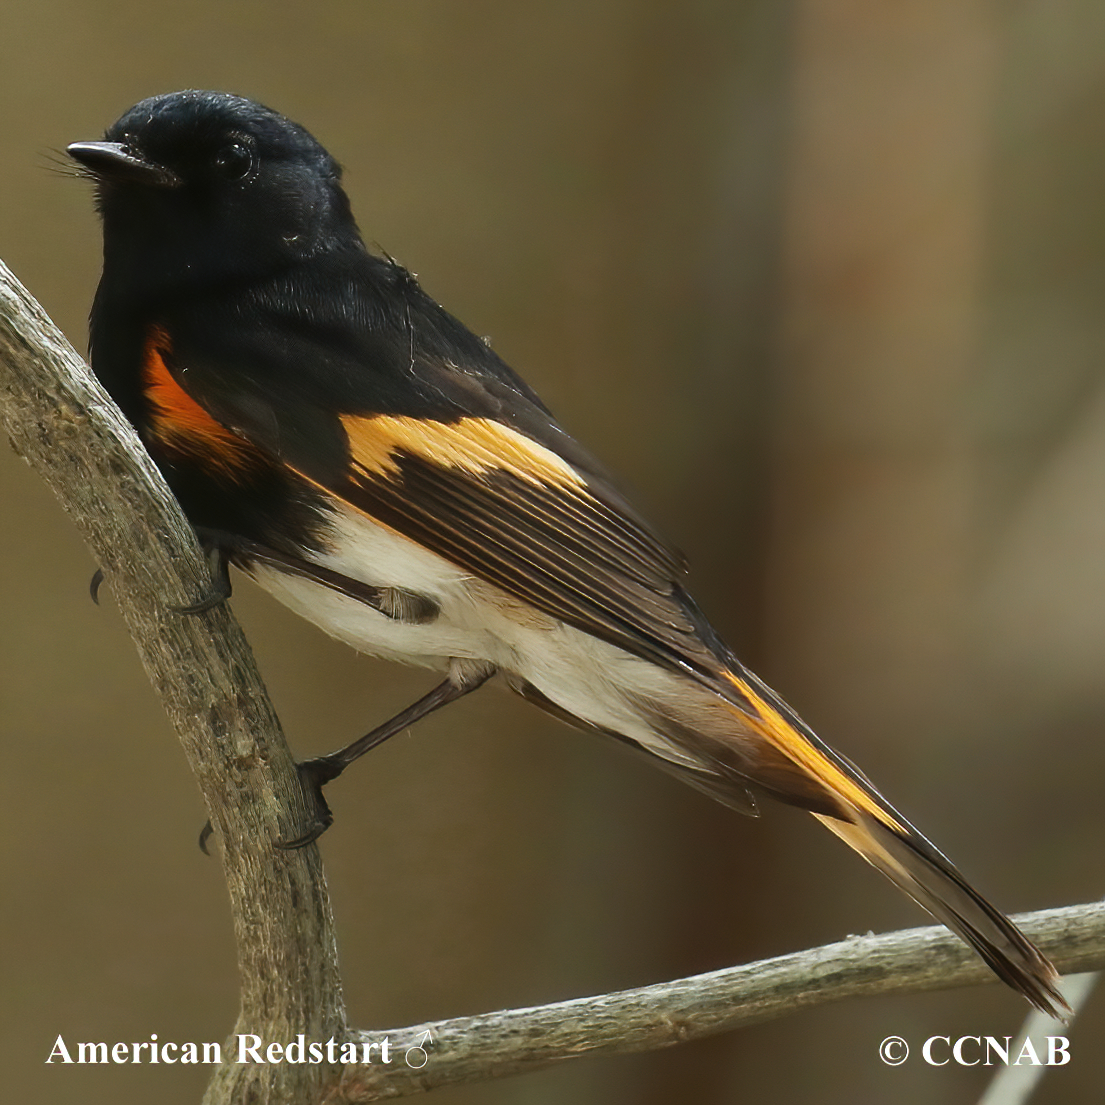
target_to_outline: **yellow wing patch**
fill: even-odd
[[[369,417],[346,415],[341,420],[348,437],[354,465],[365,475],[389,477],[399,472],[399,455],[404,453],[425,459],[441,467],[459,469],[474,475],[503,471],[532,484],[585,490],[585,481],[569,464],[553,452],[514,430],[491,419],[468,417],[449,423],[399,416],[382,415]]]
[[[746,723],[761,736],[834,794],[855,807],[869,814],[896,832],[907,832],[867,790],[798,731],[772,706],[744,681],[729,671],[722,673],[751,705],[758,716],[742,715]]]

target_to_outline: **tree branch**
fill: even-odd
[[[242,632],[225,604],[198,617],[174,613],[172,606],[194,602],[211,591],[210,574],[185,517],[130,426],[58,329],[0,262],[0,416],[15,449],[39,472],[69,513],[104,570],[146,670],[176,730],[222,842],[222,859],[230,895],[241,978],[241,1006],[236,1032],[252,1032],[267,1040],[292,1039],[299,1031],[321,1040],[346,1032],[331,912],[317,847],[287,852],[273,847],[274,840],[294,838],[307,817],[290,753]],[[245,1066],[227,1063],[217,1071],[205,1098],[206,1105],[245,1101],[274,1104],[310,1100],[335,1072],[321,1066]]]
[[[323,1100],[325,1105],[355,1105],[425,1091],[445,1084],[469,1082],[535,1070],[562,1059],[653,1050],[782,1016],[798,1010],[860,996],[944,989],[996,981],[975,953],[941,925],[874,936],[857,937],[806,951],[666,983],[526,1009],[515,1009],[359,1035],[366,1040],[389,1039],[392,1062],[348,1065],[340,1081]],[[1017,916],[1018,925],[1050,955],[1060,972],[1071,973],[1105,968],[1105,902],[1049,910]],[[427,1055],[414,1054],[414,1067],[404,1060],[406,1049],[422,1046]]]
[[[273,843],[294,836],[307,817],[291,757],[242,632],[225,605],[196,617],[175,613],[172,606],[196,601],[211,590],[210,577],[190,527],[132,429],[58,330],[0,261],[0,418],[17,451],[38,470],[69,513],[105,570],[149,677],[162,698],[221,838],[241,972],[241,1009],[235,1033],[252,1033],[265,1042],[376,1043],[375,1063],[239,1063],[233,1042],[207,1090],[205,1105],[323,1101],[328,1105],[348,1105],[413,1094],[441,1085],[484,1080],[539,1068],[570,1057],[651,1050],[784,1015],[790,1011],[860,995],[939,989],[991,980],[988,969],[942,926],[860,938],[766,961],[631,991],[370,1033],[352,1032],[346,1026],[331,913],[317,847],[288,852]],[[1019,922],[1066,972],[1105,968],[1105,903],[1026,914]],[[391,1061],[383,1064],[379,1043],[387,1038]]]

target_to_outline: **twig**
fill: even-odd
[[[819,948],[653,986],[526,1009],[516,1009],[361,1035],[369,1041],[389,1040],[392,1063],[348,1065],[339,1084],[324,1099],[325,1105],[358,1105],[390,1097],[400,1097],[441,1086],[530,1071],[567,1058],[653,1050],[786,1015],[797,1010],[853,997],[943,989],[995,981],[991,973],[973,952],[941,925],[876,936],[856,937]],[[1017,923],[1049,953],[1061,972],[1074,972],[1105,967],[1105,902],[1020,915]],[[420,1046],[426,1053],[413,1056],[417,1067],[404,1061],[406,1049]]]

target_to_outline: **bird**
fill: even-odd
[[[188,90],[149,97],[129,109],[96,141],[73,142],[66,151],[94,184],[103,233],[103,269],[89,317],[92,370],[136,429],[215,565],[213,593],[182,612],[199,613],[228,596],[231,564],[299,614],[364,653],[435,670],[441,681],[410,707],[339,751],[297,765],[315,813],[292,847],[315,841],[333,819],[321,789],[369,749],[433,711],[494,680],[571,725],[606,734],[640,751],[658,766],[736,811],[754,814],[762,796],[807,811],[979,954],[998,977],[1053,1017],[1066,1009],[1053,963],[843,756],[818,737],[790,706],[734,655],[687,592],[685,559],[640,516],[598,461],[565,431],[536,393],[495,351],[426,293],[413,273],[362,239],[336,160],[304,127],[250,99],[223,92]]]

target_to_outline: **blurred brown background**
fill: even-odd
[[[88,187],[48,171],[50,151],[96,136],[136,99],[181,87],[223,88],[259,98],[304,123],[341,159],[361,227],[533,382],[567,427],[607,461],[658,527],[691,555],[695,595],[739,651],[1009,911],[1091,900],[1104,890],[1105,666],[1105,6],[1085,0],[847,2],[707,0],[541,4],[411,0],[179,5],[8,0],[0,16],[0,253],[82,349],[100,242]],[[507,695],[485,692],[453,707],[375,753],[330,792],[338,824],[324,839],[353,1023],[373,1028],[627,987],[924,920],[921,914],[805,817],[772,808],[756,823],[727,812],[603,742],[565,729]],[[92,561],[52,498],[14,454],[0,455],[2,590],[0,1067],[13,1102],[197,1102],[205,1068],[43,1066],[54,1040],[223,1040],[235,1017],[235,959],[220,869],[194,846],[205,812],[113,607],[87,601]],[[990,1071],[880,1064],[882,1037],[1015,1033],[1026,1007],[994,985],[964,992],[843,1004],[657,1054],[580,1062],[509,1082],[436,1093],[440,1105],[975,1101]],[[240,582],[234,599],[298,754],[342,744],[428,689],[427,676],[359,658]],[[1100,1101],[1105,992],[1072,1031],[1072,1064],[1047,1076],[1040,1102]]]

